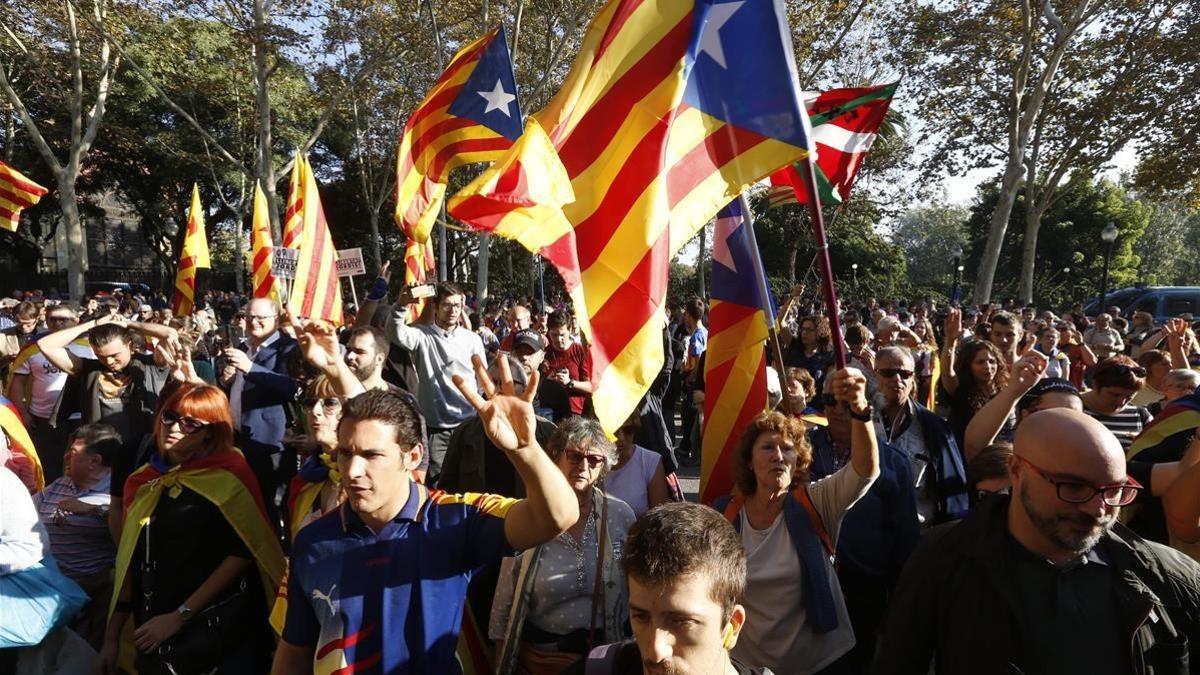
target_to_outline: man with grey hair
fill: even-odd
[[[952,528],[928,533],[901,576],[872,671],[884,675],[935,672],[1120,673],[1187,673],[1190,645],[1200,640],[1200,564],[1173,550],[1144,540],[1116,522],[1121,508],[1133,502],[1142,487],[1128,476],[1121,444],[1102,424],[1079,411],[1053,408],[1033,414],[1018,428],[1008,466],[1013,493],[988,497],[966,519]]]
[[[876,434],[879,439],[903,452],[908,458],[917,495],[918,514],[922,525],[927,526],[962,517],[969,507],[969,495],[965,471],[953,434],[947,422],[917,402],[914,395],[916,385],[914,360],[910,350],[901,346],[884,346],[876,353],[874,370],[880,403],[876,408]]]
[[[1095,353],[1097,361],[1124,352],[1124,343],[1120,332],[1112,326],[1112,316],[1106,313],[1102,313],[1097,316],[1094,324],[1086,329],[1082,335],[1082,342]]]
[[[1167,405],[1184,396],[1194,393],[1200,385],[1200,372],[1189,369],[1172,369],[1164,376],[1161,383],[1163,399],[1153,404],[1148,408],[1153,415],[1158,416]]]

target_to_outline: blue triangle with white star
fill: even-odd
[[[696,0],[686,65],[688,78],[683,99],[685,103],[729,124],[804,148],[810,147],[811,133],[801,100],[794,57],[783,0]]]
[[[459,94],[449,108],[450,114],[470,119],[515,142],[521,136],[523,129],[522,115],[517,97],[515,77],[504,30],[503,26],[486,46]]]

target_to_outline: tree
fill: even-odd
[[[974,292],[976,300],[984,303],[992,297],[993,283],[1013,205],[1026,171],[1026,157],[1046,104],[1057,85],[1063,59],[1077,47],[1080,35],[1094,28],[1103,11],[1126,4],[1117,0],[1076,0],[1069,2],[1022,0],[1018,3],[990,0],[978,2],[922,5],[913,11],[905,40],[905,53],[912,69],[923,115],[937,122],[943,137],[936,152],[931,153],[930,167],[948,171],[1000,161],[1004,167],[988,234],[979,258]]]
[[[1193,285],[1200,277],[1200,261],[1194,253],[1200,249],[1200,208],[1190,202],[1186,191],[1181,191],[1175,195],[1142,199],[1151,209],[1150,219],[1144,234],[1135,242],[1134,251],[1139,257],[1138,280],[1149,285]]]
[[[967,237],[964,226],[971,213],[966,207],[944,204],[933,204],[910,209],[899,218],[893,228],[892,241],[902,249],[908,264],[909,279],[914,286],[941,290],[948,295],[953,282],[953,251],[958,246],[966,246]]]
[[[5,33],[9,41],[0,51],[0,89],[19,117],[34,146],[54,176],[68,247],[68,291],[73,299],[83,296],[85,236],[80,215],[76,185],[101,127],[112,82],[121,60],[112,54],[107,38],[81,34],[74,3],[61,4],[33,0],[4,9]],[[19,94],[12,84],[19,70],[47,108],[30,111],[25,102],[28,96]],[[110,0],[92,0],[90,8],[94,22],[102,25],[109,22]],[[54,124],[56,110],[66,112],[66,125]],[[85,79],[93,81],[92,90],[85,92]],[[23,68],[15,65],[17,52],[23,61]]]

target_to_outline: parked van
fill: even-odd
[[[1110,294],[1106,299],[1106,305],[1111,306],[1115,305],[1121,308],[1121,314],[1130,319],[1135,312],[1146,312],[1152,315],[1156,324],[1161,324],[1167,320],[1188,313],[1194,318],[1200,318],[1200,286],[1148,286],[1131,293],[1132,289],[1124,289]]]

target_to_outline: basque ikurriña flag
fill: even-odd
[[[739,200],[734,200],[718,214],[713,234],[711,295],[709,306],[709,333],[704,370],[705,392],[702,438],[700,502],[711,505],[715,499],[731,493],[733,486],[730,469],[730,459],[741,433],[753,418],[767,408],[766,363],[765,343],[768,338],[767,324],[775,314],[772,299],[762,294],[754,260],[759,254],[751,242]]]
[[[591,347],[594,410],[604,429],[611,434],[627,419],[660,371],[664,359],[661,335],[669,261],[725,204],[768,173],[806,156],[810,134],[800,100],[790,32],[782,0],[609,0],[592,21],[569,77],[549,105],[533,117],[547,138],[524,141],[450,201],[449,213],[474,227],[513,238],[550,261],[562,277]],[[540,170],[556,155],[562,171]],[[537,157],[516,154],[521,150],[544,153]],[[536,213],[548,205],[559,215]]]

